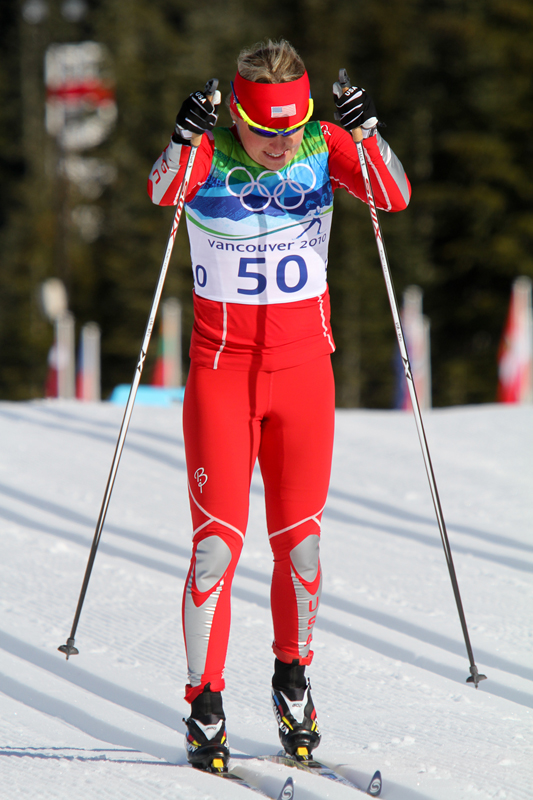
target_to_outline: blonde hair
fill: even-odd
[[[257,43],[248,48],[244,48],[240,53],[237,60],[238,73],[245,79],[259,83],[282,83],[294,81],[303,76],[305,69],[303,61],[293,46],[287,41],[282,39],[277,42],[270,40],[263,42]]]

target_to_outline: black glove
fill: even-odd
[[[362,126],[366,129],[374,128],[378,124],[376,108],[373,101],[362,88],[352,86],[343,93],[339,95],[335,90],[339,83],[334,86],[335,101],[338,111],[334,116],[339,120],[341,125],[349,132],[354,129]]]
[[[202,134],[213,129],[217,122],[217,114],[214,105],[202,91],[196,91],[189,96],[184,102],[176,118],[176,123],[175,132],[172,138],[175,142],[183,144],[189,144],[193,134]]]

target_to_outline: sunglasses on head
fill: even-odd
[[[309,107],[308,112],[302,121],[294,125],[281,129],[275,129],[257,125],[246,113],[239,102],[234,87],[233,82],[231,82],[231,88],[237,109],[241,117],[248,125],[249,130],[257,135],[267,138],[273,138],[279,135],[286,137],[300,130],[309,120],[313,112],[313,101],[311,97],[309,100]]]

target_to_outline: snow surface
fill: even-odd
[[[533,797],[532,717],[533,677],[531,612],[533,608],[533,407],[483,406],[428,411],[424,418],[477,665],[488,677],[477,690],[465,683],[469,666],[413,419],[407,412],[339,411],[331,491],[323,520],[324,593],[314,641],[315,659],[309,670],[323,738],[318,754],[331,762],[351,765],[353,776],[368,778],[376,767],[384,773],[383,797],[393,800],[525,800]],[[186,488],[180,405],[170,408],[136,407],[76,638],[81,653],[68,661],[56,651],[69,633],[124,410],[115,405],[45,402],[0,403],[0,525],[2,529],[0,655],[0,798],[167,799],[252,798],[250,790],[192,770],[185,762],[182,718],[189,709],[182,699],[186,673],[180,619],[181,590],[188,565],[191,536]],[[225,701],[233,759],[274,797],[288,774],[294,775],[297,800],[359,797],[352,789],[253,758],[278,751],[277,732],[268,697],[273,663],[269,601],[270,555],[264,519],[261,480],[257,472],[252,483],[250,526],[234,586],[232,632],[227,667]]]

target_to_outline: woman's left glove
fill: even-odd
[[[336,83],[333,88],[337,110],[335,116],[340,122],[343,128],[349,132],[358,127],[362,127],[364,137],[372,135],[378,123],[376,108],[373,101],[363,88],[352,86],[343,92],[340,84]]]

